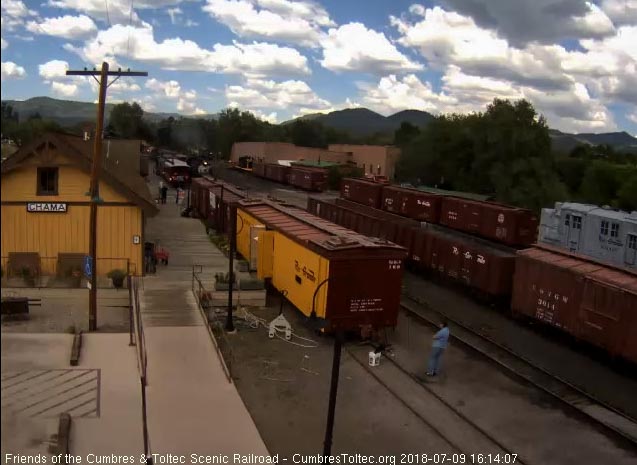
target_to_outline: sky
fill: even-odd
[[[146,111],[191,114],[214,113],[231,106],[250,111],[271,122],[280,122],[305,114],[365,106],[386,116],[408,108],[438,113],[483,111],[494,98],[529,99],[552,127],[567,132],[603,132],[623,130],[637,136],[637,0],[445,0],[421,2],[390,0],[2,0],[1,99],[24,99],[42,95],[71,100],[96,101],[97,85],[91,77],[66,77],[65,70],[99,66],[106,60],[112,68],[148,71],[148,78],[122,78],[108,87],[108,102],[137,101]]]

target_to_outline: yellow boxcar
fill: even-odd
[[[259,277],[271,279],[272,285],[280,291],[285,291],[287,299],[306,316],[314,315],[328,321],[330,329],[347,328],[351,329],[366,325],[381,327],[396,325],[399,306],[405,249],[394,244],[363,236],[309,214],[303,210],[283,206],[267,201],[241,201],[237,208],[237,251],[245,257],[257,257],[256,269]]]

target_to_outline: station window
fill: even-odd
[[[565,219],[565,226],[569,226],[570,224],[570,214],[566,214]]]
[[[609,222],[607,221],[601,221],[600,234],[603,235],[608,235],[609,229]]]
[[[573,216],[573,228],[576,229],[581,229],[582,218],[578,216]]]
[[[42,168],[38,168],[37,173],[38,180],[37,189],[37,195],[58,195],[58,168],[48,167],[44,167]]]
[[[611,237],[615,237],[615,238],[619,237],[619,227],[620,227],[619,223],[612,223],[611,226]]]
[[[630,234],[632,235],[628,235],[628,248],[630,249],[637,250],[637,235],[634,235]]]

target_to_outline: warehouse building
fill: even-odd
[[[637,211],[630,213],[592,205],[573,203],[562,203],[558,202],[553,209],[542,209],[538,242],[556,246],[613,264],[631,268],[637,268]]]
[[[244,167],[246,160],[267,163],[277,163],[281,161],[287,162],[291,161],[328,162],[343,164],[350,163],[362,168],[367,175],[384,176],[391,180],[395,174],[395,166],[400,156],[400,149],[393,146],[361,145],[351,144],[330,144],[327,149],[297,146],[291,143],[273,142],[238,142],[233,145],[230,161]]]
[[[1,241],[2,269],[9,276],[27,271],[40,277],[57,276],[77,272],[89,250],[89,236],[90,200],[88,196],[93,148],[93,140],[61,133],[48,133],[36,140],[22,147],[2,164],[1,203],[2,236]],[[147,217],[155,215],[158,210],[140,171],[139,142],[107,139],[103,145],[103,162],[99,190],[100,201],[97,222],[97,276],[103,276],[113,269],[122,269],[138,275],[143,273],[144,222]]]
[[[400,157],[401,152],[399,148],[394,146],[367,145],[345,144],[331,144],[327,148],[332,151],[351,154],[351,161],[363,169],[366,175],[383,176],[392,181],[395,176],[395,167]]]

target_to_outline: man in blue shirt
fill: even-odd
[[[438,374],[440,365],[440,360],[443,353],[447,346],[449,337],[449,330],[447,321],[443,320],[439,326],[440,330],[433,335],[432,349],[429,360],[428,367],[427,376],[434,376]]]

